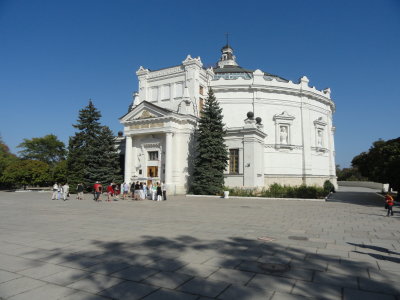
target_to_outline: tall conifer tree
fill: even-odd
[[[101,113],[95,107],[91,100],[84,109],[80,110],[77,124],[72,126],[79,130],[74,136],[70,137],[68,151],[67,165],[68,173],[68,178],[73,188],[81,181],[87,187],[91,187],[97,180],[105,185],[115,181],[120,181],[121,179],[119,164],[119,156],[114,145],[115,138],[109,128],[100,124]]]
[[[199,126],[196,133],[197,143],[196,151],[197,155],[194,164],[194,168],[192,186],[192,192],[196,194],[216,194],[222,191],[224,183],[224,177],[223,173],[227,166],[228,156],[227,149],[224,140],[225,133],[223,121],[222,109],[217,101],[211,88],[210,87],[199,122]]]

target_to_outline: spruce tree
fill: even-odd
[[[214,195],[222,191],[224,183],[224,171],[227,167],[228,155],[226,146],[224,142],[225,131],[223,121],[222,109],[217,101],[211,88],[210,87],[201,115],[198,128],[196,132],[197,143],[196,150],[197,154],[195,159],[192,186],[192,192],[195,194],[210,194]]]
[[[97,110],[91,100],[84,109],[80,110],[77,124],[73,125],[78,130],[73,137],[70,137],[68,151],[67,165],[68,177],[72,190],[81,182],[90,189],[95,182],[98,181],[105,185],[109,184],[113,180],[117,181],[121,180],[119,164],[119,157],[114,144],[115,139],[110,129],[106,126],[102,126],[99,121],[101,117],[101,113]]]

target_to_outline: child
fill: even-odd
[[[388,212],[387,211],[387,216],[391,215],[390,214],[390,212],[392,217],[393,215],[393,208],[394,202],[393,198],[390,194],[386,194],[385,198],[387,206]]]

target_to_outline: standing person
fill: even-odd
[[[63,185],[62,189],[63,187],[63,200],[66,201],[68,197],[69,193],[69,186],[67,182]]]
[[[115,184],[114,192],[114,196],[116,197],[113,197],[117,200],[119,197],[120,192],[119,185],[120,184]]]
[[[135,182],[131,182],[133,183],[130,185],[130,191],[132,200],[134,200],[135,196]]]
[[[147,186],[145,182],[143,184],[143,199],[144,201],[147,197]]]
[[[392,217],[393,215],[393,210],[394,200],[392,196],[388,193],[387,193],[385,197],[386,202],[387,206],[387,211],[388,209],[387,216],[391,215]]]
[[[136,200],[140,200],[140,190],[141,190],[139,181],[137,181],[135,185],[134,183],[134,199]]]
[[[57,196],[57,200],[61,200],[63,189],[61,184],[58,185]]]
[[[110,202],[111,202],[111,200],[114,194],[113,184],[111,182],[107,187],[107,201]]]
[[[95,185],[94,183],[94,187],[95,199],[96,202],[102,201],[100,199],[100,196],[102,192],[102,186],[97,180]]]
[[[157,194],[157,201],[162,201],[162,189],[160,183],[157,183],[157,190],[156,188]]]
[[[152,186],[152,200],[156,201],[157,199],[157,185],[155,182]]]
[[[167,199],[167,192],[165,182],[162,182],[161,184],[163,199],[165,202]]]
[[[129,191],[129,186],[125,181],[122,185],[121,189],[123,193],[123,199],[125,200],[128,195]]]
[[[57,182],[53,185],[53,189],[52,200],[56,200],[57,199],[58,189],[58,184]]]
[[[83,200],[83,192],[84,188],[82,183],[79,183],[77,186],[77,200]]]

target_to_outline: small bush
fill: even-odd
[[[332,192],[336,192],[335,191],[334,185],[330,182],[332,181],[326,180],[323,185],[324,191],[328,193]]]

